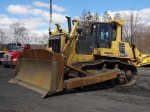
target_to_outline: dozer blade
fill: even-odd
[[[52,94],[56,92],[64,90],[63,89],[63,82],[64,64],[64,60],[61,54],[51,52],[47,50],[41,49],[31,49],[33,50],[29,50],[20,55],[19,55],[16,66],[15,71],[15,78],[9,80],[9,83],[13,83],[21,85],[35,91],[40,93],[44,96],[41,97],[43,98],[48,94]]]

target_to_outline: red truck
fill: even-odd
[[[14,46],[22,46],[21,43],[10,43],[6,45],[3,44],[3,46],[1,43],[0,48],[0,64],[1,64],[4,53],[5,54],[11,51]]]
[[[30,49],[30,46],[28,45],[24,46],[14,46],[11,51],[3,55],[2,63],[5,68],[9,68],[11,66],[15,66],[17,59],[18,55],[24,52],[29,49]]]

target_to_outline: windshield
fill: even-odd
[[[8,44],[7,47],[8,50],[12,50],[13,46],[15,46],[15,44]]]
[[[12,52],[22,52],[23,51],[23,47],[13,47]]]
[[[14,46],[21,46],[21,44],[19,43],[9,43],[7,46],[7,50],[11,50],[10,51],[12,50]]]
[[[106,24],[99,24],[98,33],[98,38],[100,42],[104,42],[107,41],[107,40],[109,36],[109,26]]]

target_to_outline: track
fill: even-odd
[[[93,71],[101,73],[114,70],[121,71],[120,73],[122,74],[118,74],[118,80],[119,84],[131,85],[134,84],[137,78],[137,71],[136,67],[131,64],[130,64],[123,62],[122,62],[118,60],[93,60],[95,61],[85,62],[80,62],[73,65],[74,66],[79,68],[83,70],[84,71],[86,71],[93,70]],[[78,75],[82,77],[82,73],[81,75]]]

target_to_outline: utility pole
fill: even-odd
[[[50,0],[50,32],[52,29],[52,0]]]

